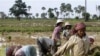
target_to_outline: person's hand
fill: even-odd
[[[52,56],[60,56],[61,53],[58,51]]]

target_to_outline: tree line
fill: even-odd
[[[39,18],[40,15],[42,19],[43,18],[46,18],[44,19],[51,18],[55,18],[55,19],[59,18],[60,14],[63,18],[68,19],[66,18],[70,19],[72,17],[70,16],[75,16],[75,19],[79,19],[82,18],[86,20],[87,22],[90,18],[90,14],[91,15],[89,12],[85,12],[85,6],[79,5],[77,7],[73,7],[75,8],[73,9],[71,4],[69,3],[65,4],[67,3],[61,3],[60,7],[58,8],[60,9],[59,11],[57,7],[53,8],[48,8],[48,9],[45,7],[44,6],[40,9],[44,12],[40,13],[42,14],[36,13],[35,16],[32,16],[32,13],[30,12],[31,8],[30,4],[28,7],[26,3],[21,0],[16,0],[15,3],[16,4],[12,4],[14,5],[9,9],[10,14],[8,15],[12,15],[15,16],[19,21],[21,17],[30,18]],[[96,14],[92,15],[92,19],[99,19],[100,17],[100,6],[99,4],[96,8],[97,11],[98,9],[99,15],[98,17]],[[6,14],[5,14],[2,12],[0,12],[1,18],[5,18]],[[46,10],[47,9],[47,12],[45,12]]]

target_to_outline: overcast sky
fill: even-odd
[[[22,0],[27,3],[26,4],[31,6],[32,8],[30,12],[34,13],[32,14],[35,15],[35,13],[39,13],[43,12],[41,9],[41,7],[44,7],[42,6],[46,7],[46,11],[48,8],[54,8],[55,7],[59,8],[62,2],[63,3],[67,3],[65,4],[70,3],[72,5],[72,9],[73,8],[79,5],[85,5],[85,0]],[[6,13],[7,15],[9,12],[9,7],[10,9],[13,4],[14,4],[15,0],[0,0],[0,11],[2,11]],[[100,5],[100,0],[87,0],[87,11],[92,14],[96,14],[97,13],[96,10],[96,5]]]

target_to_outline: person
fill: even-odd
[[[52,56],[60,56],[58,55],[62,56],[59,54],[62,54],[66,51],[70,49],[72,49],[73,53],[72,51],[72,56],[87,56],[88,54],[89,47],[90,43],[89,41],[90,41],[86,34],[86,25],[82,22],[78,23],[77,23],[74,28],[75,28],[75,32],[63,46]]]
[[[55,47],[54,45],[54,48],[56,53],[58,46],[62,45],[61,44],[61,39],[60,35],[62,34],[60,34],[62,30],[63,20],[62,19],[58,19],[56,23],[56,27],[55,27],[53,32],[52,35],[52,39],[54,42]]]
[[[13,53],[13,52],[16,47],[17,46],[8,46],[10,47],[6,47],[6,56],[14,56]]]
[[[69,22],[65,22],[65,26],[63,27],[63,31],[62,38],[63,36],[62,45],[65,44],[66,41],[68,41],[71,35],[70,33],[72,26]],[[64,55],[69,54],[71,56],[71,51],[72,53],[71,48],[70,50],[64,53]]]
[[[52,48],[54,45],[54,43],[52,39],[48,38],[41,37],[43,38],[39,38],[37,39],[37,43],[39,50],[39,55],[42,56],[47,56],[49,53],[49,55],[53,55],[54,53],[53,48]]]
[[[93,46],[93,44],[95,40],[94,41],[94,36],[89,36],[91,46],[92,44]]]
[[[15,55],[16,56],[37,56],[36,49],[35,47],[30,45],[25,45],[27,46],[22,46],[22,48],[17,48],[17,50],[15,49],[16,50]]]
[[[91,47],[90,48],[88,52],[89,55],[92,55],[95,51],[96,50],[98,49],[98,46],[93,45],[94,41],[95,41],[94,36],[89,36],[90,44]]]
[[[71,35],[70,36],[70,32],[72,25],[68,22],[66,22],[64,27],[63,28],[63,39],[64,39],[68,40]]]

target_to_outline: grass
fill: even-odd
[[[0,47],[0,56],[6,56],[5,53],[5,48],[4,47]]]
[[[48,32],[53,31],[55,23],[56,23],[56,20],[54,19],[39,19],[29,20],[23,19],[20,21],[13,19],[7,19],[1,20],[0,18],[0,32],[5,32],[3,31],[10,32]],[[86,26],[87,24],[87,31],[91,32],[92,31],[96,32],[96,31],[100,32],[100,25],[98,21],[94,21],[94,23],[92,20],[88,22],[85,22]],[[77,23],[78,22],[84,22],[84,20],[77,20],[72,19],[68,20],[65,20],[65,22],[68,21],[73,25]]]
[[[36,26],[34,27],[22,27],[24,28],[18,27],[0,27],[0,32],[4,32],[2,31],[7,32],[48,32],[53,31],[54,27],[52,26]],[[87,31],[90,32],[100,32],[100,27],[87,27]]]

